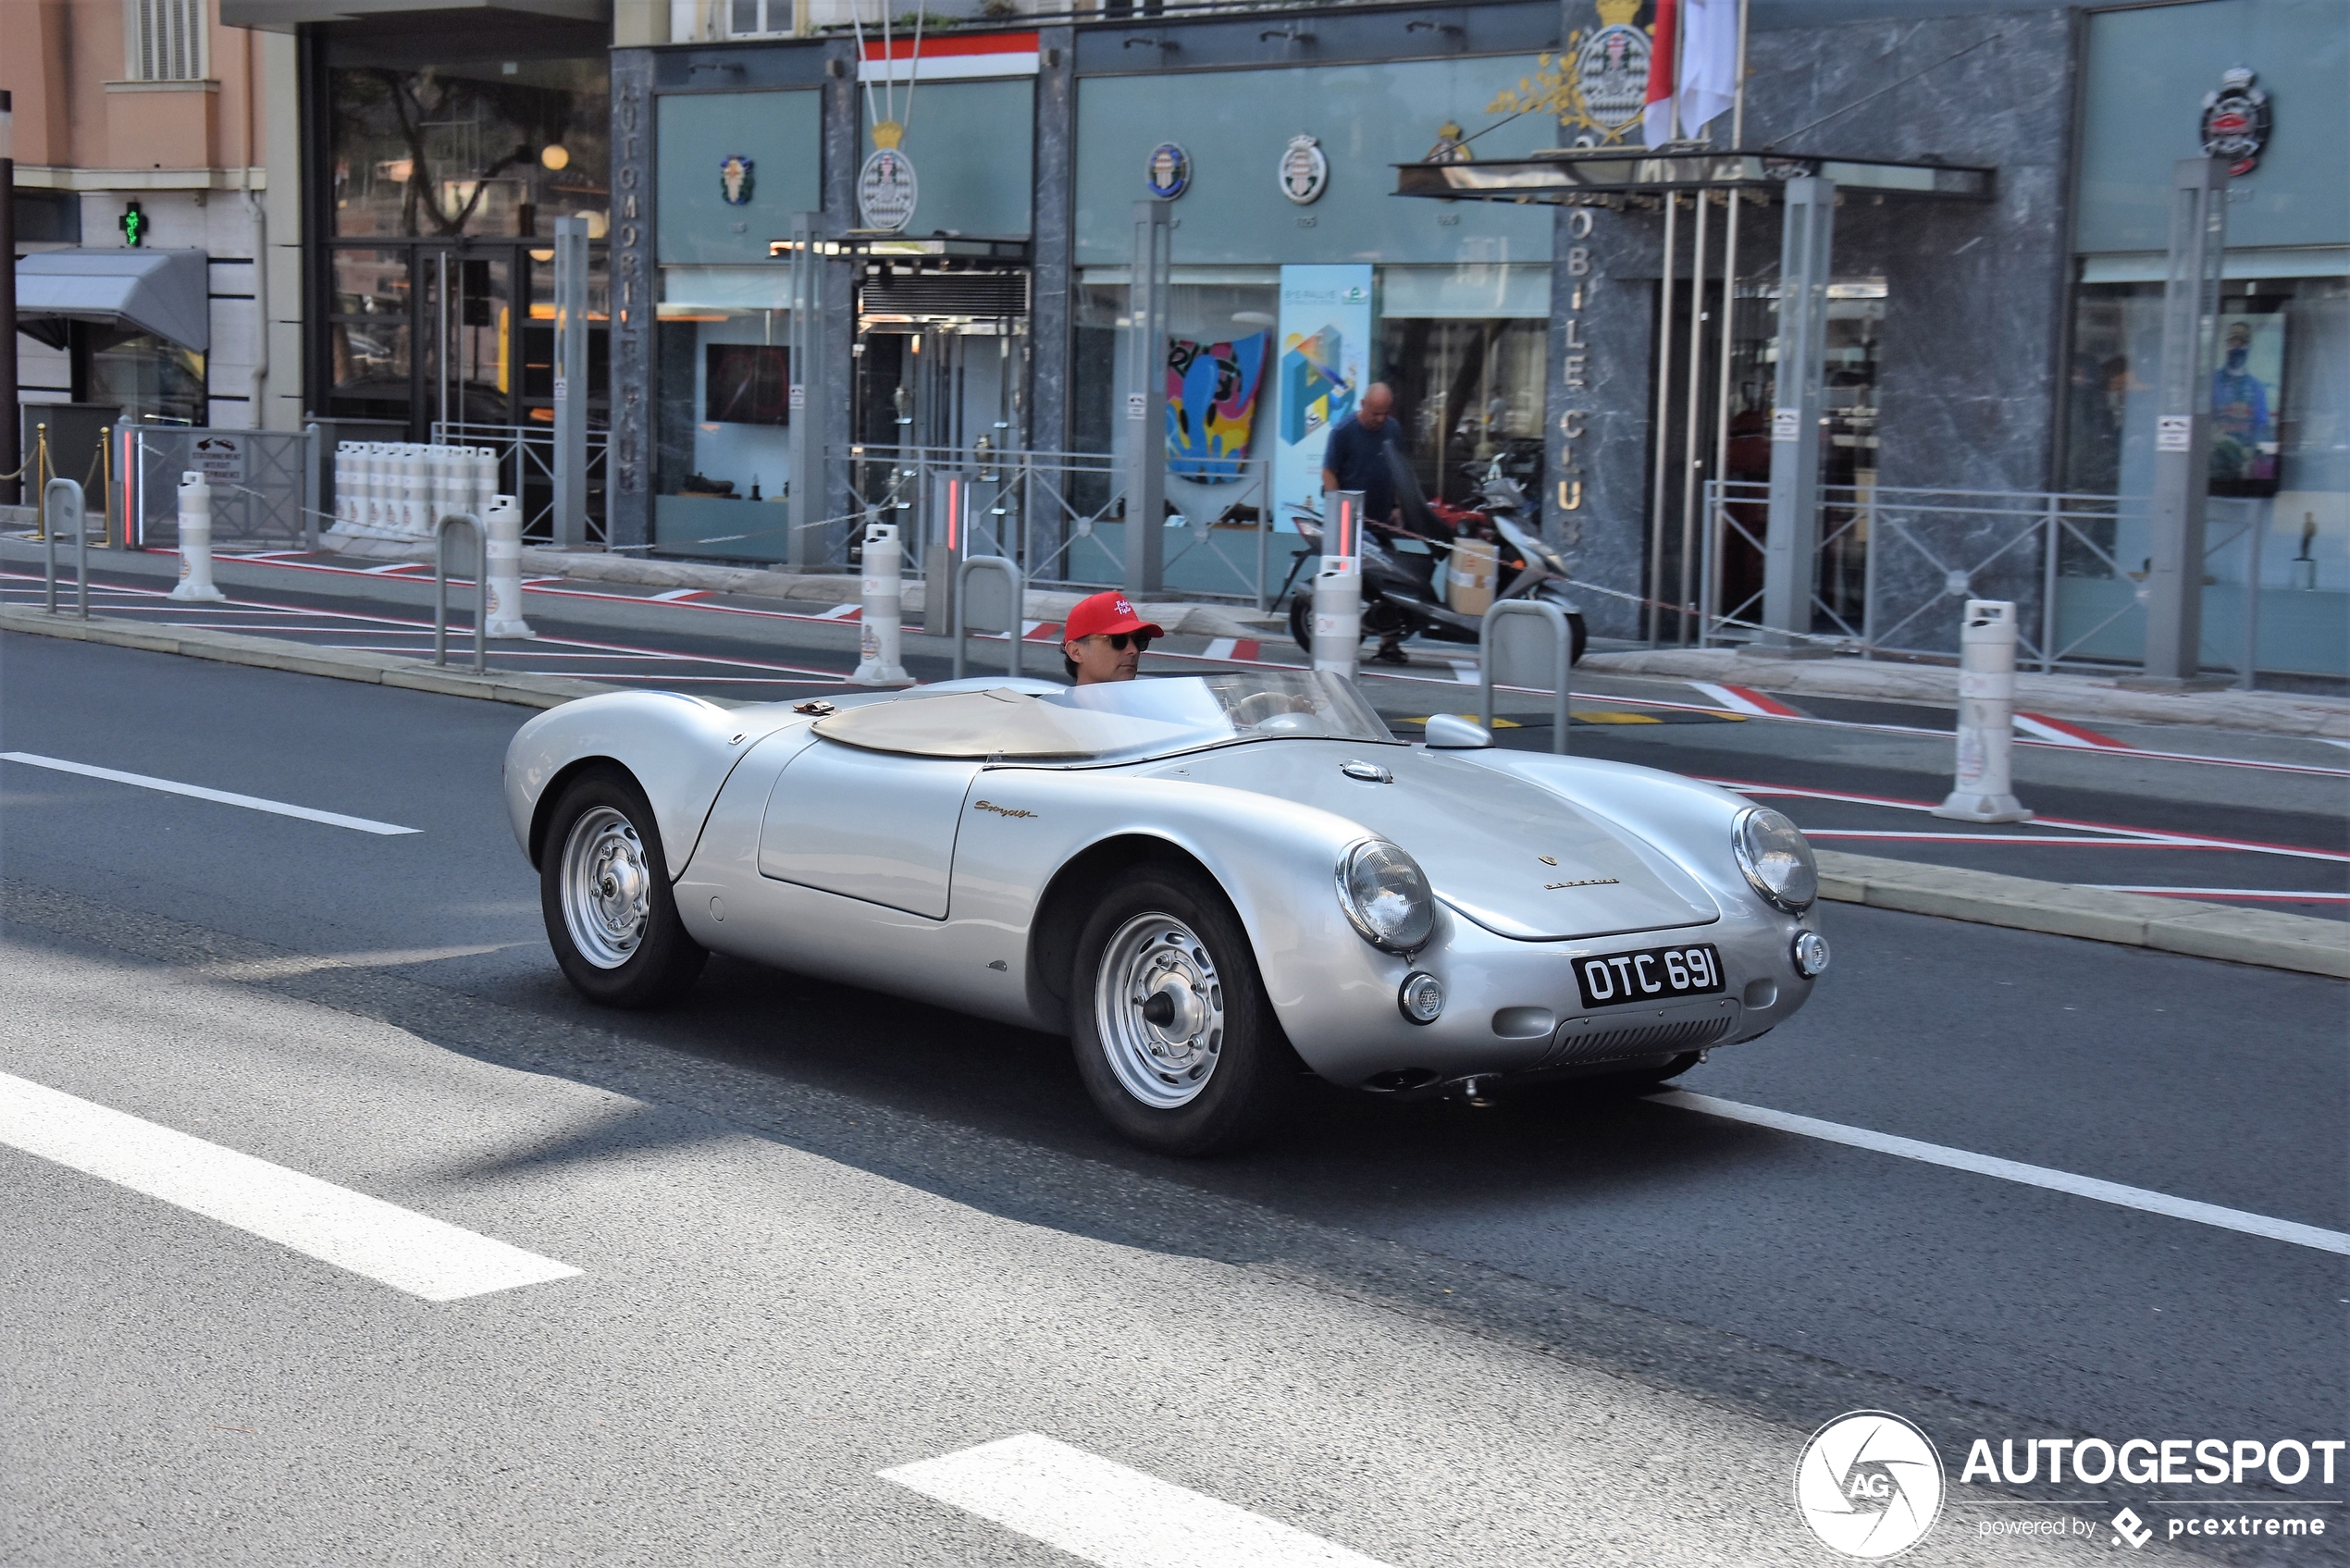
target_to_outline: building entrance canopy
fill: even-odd
[[[25,334],[58,349],[66,346],[66,322],[121,323],[201,354],[208,351],[209,327],[207,254],[199,249],[63,249],[22,256],[16,264],[19,322]]]
[[[1994,170],[1985,167],[1791,155],[1774,152],[1659,149],[1557,149],[1517,160],[1398,164],[1397,196],[1577,205],[1614,195],[1661,195],[1697,190],[1776,193],[1790,179],[1817,178],[1830,180],[1841,191],[1889,198],[1992,199]]]

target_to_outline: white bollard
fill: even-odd
[[[1362,638],[1360,556],[1327,556],[1322,559],[1322,568],[1314,580],[1312,641],[1313,668],[1354,680],[1357,675],[1357,660]]]
[[[499,477],[494,453],[488,448],[467,448],[466,470],[470,476],[471,504],[465,509],[475,511],[477,515],[486,515],[496,495]]]
[[[430,539],[437,518],[433,514],[428,450],[424,444],[411,443],[404,447],[401,468],[401,494],[403,504],[402,530],[419,538]]]
[[[864,536],[860,582],[860,663],[847,679],[850,684],[868,685],[909,685],[912,680],[902,665],[902,591],[903,549],[896,524],[868,524]]]
[[[227,597],[214,584],[212,573],[212,499],[209,485],[198,472],[184,472],[179,488],[179,580],[168,596],[174,599],[220,601]]]
[[[483,516],[485,562],[484,611],[489,637],[503,639],[535,639],[536,634],[524,618],[520,559],[522,550],[521,514],[514,497],[495,495]]]
[[[357,479],[354,443],[340,440],[336,446],[333,473],[334,495],[334,527],[347,527],[352,520]]]
[[[2013,796],[2010,766],[2015,692],[2016,607],[2008,601],[1968,600],[1962,623],[1955,789],[1932,814],[1939,818],[1988,823],[2025,821],[2034,815]]]

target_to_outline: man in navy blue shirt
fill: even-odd
[[[1323,489],[1358,490],[1364,494],[1364,517],[1371,525],[1389,528],[1401,524],[1388,451],[1400,444],[1400,426],[1391,415],[1393,395],[1386,383],[1373,383],[1365,392],[1354,414],[1334,427],[1328,440],[1322,474]]]

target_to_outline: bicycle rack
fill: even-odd
[[[1479,672],[1482,722],[1490,732],[1493,727],[1496,670],[1501,652],[1496,635],[1497,627],[1510,616],[1537,616],[1550,626],[1552,637],[1554,709],[1552,753],[1565,756],[1568,751],[1569,707],[1569,681],[1572,655],[1571,631],[1564,612],[1554,604],[1526,599],[1503,599],[1490,606],[1482,618],[1479,640]],[[1505,684],[1530,684],[1515,679]]]

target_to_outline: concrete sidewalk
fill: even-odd
[[[2125,688],[2116,677],[2018,673],[2017,707],[2053,717],[2188,725],[2350,740],[2350,699],[2292,693],[2229,690],[2165,692]],[[1734,649],[1643,649],[1589,654],[1578,669],[1706,681],[1781,693],[1956,706],[1959,672],[1955,667],[1882,662],[1853,658],[1805,659],[1750,657]]]

